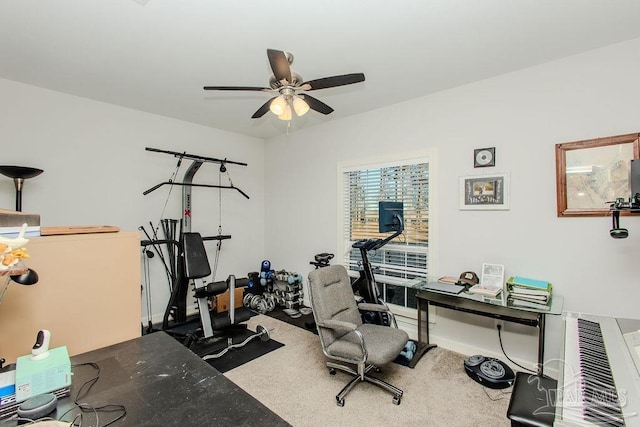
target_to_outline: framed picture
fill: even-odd
[[[502,173],[464,176],[460,178],[459,205],[459,210],[507,210],[510,208],[509,201],[509,180],[510,176],[508,172]]]
[[[488,287],[498,288],[502,290],[504,283],[504,265],[492,264],[487,263],[483,263],[480,283]]]
[[[558,144],[555,149],[556,157],[557,217],[591,216],[604,216],[609,214],[609,207],[618,197],[628,200],[631,195],[630,180],[630,160],[640,158],[640,133],[636,133]]]
[[[474,168],[495,166],[495,147],[491,147],[487,148],[474,149]]]

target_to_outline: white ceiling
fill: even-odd
[[[295,58],[292,68],[306,80],[361,71],[367,76],[364,83],[312,92],[313,96],[333,107],[335,112],[327,116],[312,111],[302,118],[294,118],[288,132],[363,112],[622,41],[640,37],[640,1],[634,0],[296,0],[0,0],[0,77],[79,96],[253,136],[267,138],[287,132],[287,125],[268,113],[261,119],[249,118],[272,95],[260,92],[217,92],[201,90],[206,85],[267,86],[271,73],[266,54],[267,47],[292,52]]]

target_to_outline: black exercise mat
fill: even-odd
[[[402,355],[404,354],[401,354],[397,356],[397,358],[392,362],[399,364],[403,366],[409,367],[411,360],[406,357],[410,354],[408,354]],[[414,344],[415,348],[417,348],[417,342],[414,340],[409,340]],[[411,355],[413,355],[412,352]]]
[[[259,337],[255,337],[249,341],[242,347],[231,349],[220,357],[206,360],[212,367],[223,373],[235,368],[279,348],[285,345],[272,339],[265,342]],[[202,357],[212,354],[218,354],[226,348],[228,344],[227,337],[222,337],[211,343],[200,343],[192,345],[190,349],[195,353]],[[244,330],[234,331],[233,335],[228,337],[232,340],[232,344],[239,344],[252,335],[257,333],[248,329],[242,329]]]
[[[278,307],[272,311],[265,313],[266,315],[298,327],[309,331],[317,335],[314,318],[312,313],[306,315],[302,315],[298,318],[293,318],[285,313],[283,308]]]

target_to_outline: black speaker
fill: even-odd
[[[489,388],[498,389],[506,388],[512,385],[515,379],[515,375],[512,369],[507,365],[498,359],[477,355],[473,355],[464,360],[464,367],[467,374],[475,381]]]

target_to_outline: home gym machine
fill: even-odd
[[[213,337],[215,331],[219,331],[232,325],[236,325],[249,319],[250,313],[243,308],[235,308],[235,288],[247,285],[249,279],[237,279],[232,274],[224,281],[217,281],[206,284],[204,278],[212,274],[211,268],[203,242],[210,240],[218,241],[216,255],[216,268],[221,245],[223,240],[231,239],[231,235],[223,235],[221,223],[218,235],[205,237],[191,231],[192,221],[192,187],[201,187],[236,190],[249,200],[248,195],[240,189],[234,186],[229,178],[230,185],[195,184],[192,179],[203,163],[217,163],[221,174],[227,172],[227,165],[237,165],[246,166],[246,163],[163,150],[146,147],[147,151],[169,154],[178,158],[176,169],[170,180],[156,185],[142,193],[146,195],[165,185],[182,186],[182,216],[179,236],[175,236],[175,227],[178,220],[162,220],[166,239],[159,239],[154,229],[152,238],[143,227],[138,228],[144,232],[148,240],[142,240],[141,245],[145,248],[152,247],[163,263],[169,279],[171,294],[163,317],[162,330],[184,337],[184,344],[188,346],[197,339]],[[201,331],[184,331],[189,321],[187,311],[187,300],[191,284],[199,313]],[[229,290],[229,311],[221,313],[210,312],[210,300],[223,293]],[[184,158],[192,161],[185,174],[182,182],[175,182],[174,178]],[[168,265],[163,253],[161,245],[166,245],[169,256]],[[151,256],[153,252],[146,250],[147,256]]]
[[[378,250],[384,246],[390,241],[398,236],[404,231],[403,210],[403,203],[399,202],[379,201],[379,233],[386,233],[393,232],[393,234],[384,239],[369,239],[356,241],[351,247],[359,250],[362,259],[358,278],[352,282],[352,287],[355,294],[360,297],[360,302],[376,304],[385,304],[382,298],[373,273],[373,269],[368,257],[368,252]],[[389,326],[391,324],[391,320],[386,312],[381,312],[361,310],[362,319],[364,323],[371,323]]]

